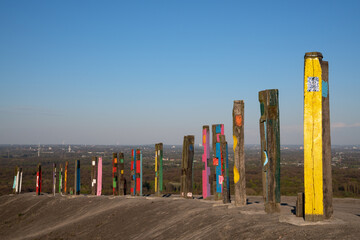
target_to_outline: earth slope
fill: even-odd
[[[296,218],[293,213],[295,204],[295,197],[282,197],[281,214],[265,214],[263,210],[263,202],[261,197],[248,197],[248,205],[244,207],[236,207],[232,204],[224,204],[220,201],[194,199],[188,200],[175,196],[164,198],[155,197],[85,196],[62,196],[57,194],[56,196],[45,194],[37,197],[33,192],[19,195],[8,195],[0,197],[0,233],[1,239],[138,239],[360,239],[360,199],[334,199],[334,215],[332,219],[323,222],[313,223],[304,222],[303,218]]]

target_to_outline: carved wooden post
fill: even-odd
[[[215,169],[214,178],[214,183],[216,187],[217,188],[214,187],[215,190],[214,195],[214,200],[219,200],[223,199],[223,184],[224,176],[222,175],[223,171],[221,159],[220,135],[224,135],[224,125],[222,124],[214,124],[216,125],[212,125],[212,144],[214,156],[213,160],[213,164]]]
[[[245,163],[244,140],[244,100],[238,100],[234,101],[233,110],[233,136],[234,144],[233,142],[234,160],[234,167],[233,171],[234,175],[235,195],[235,206],[241,206],[246,205],[246,190],[245,167]]]
[[[124,155],[121,151],[119,154],[119,157],[118,173],[119,179],[119,195],[124,196],[122,195],[126,195],[125,187],[124,170]]]
[[[139,149],[140,153],[140,196],[143,196],[143,166],[142,151],[140,150]]]
[[[184,136],[183,147],[182,159],[182,163],[181,168],[182,166],[181,187],[181,196],[185,198],[191,198],[193,197],[192,192],[192,169],[194,154],[194,136],[192,135],[187,135],[189,136]]]
[[[98,163],[97,180],[97,196],[101,196],[102,188],[102,157],[99,157],[98,159]]]
[[[18,194],[21,193],[22,181],[22,168],[16,166],[15,169],[14,181],[13,186],[13,192],[14,194]]]
[[[203,126],[202,137],[202,142],[204,150],[204,152],[202,156],[202,161],[204,164],[204,168],[202,171],[202,189],[203,199],[205,199],[211,195],[210,190],[211,190],[210,183],[210,169],[209,165],[210,157],[210,133],[209,126]]]
[[[22,168],[20,168],[20,173],[19,186],[19,192],[17,193],[21,193],[22,179]]]
[[[154,165],[155,169],[155,180],[154,185],[155,191],[155,195],[159,196],[160,195],[158,189],[158,177],[159,179],[158,174],[158,144],[155,144],[155,167]]]
[[[323,183],[324,201],[324,216],[327,220],[332,216],[333,212],[332,200],[333,196],[332,179],[331,152],[331,147],[330,124],[330,117],[329,94],[329,90],[328,67],[328,62],[323,60],[321,64],[322,70],[322,120],[323,134],[322,138],[323,142],[323,177],[324,185]]]
[[[74,193],[75,195],[79,195],[80,193],[80,185],[81,187],[80,182],[80,160],[75,160],[75,172],[74,189]]]
[[[135,149],[132,149],[131,154],[132,152],[131,163],[131,187],[130,192],[131,190],[131,195],[135,196],[136,184],[136,154]]]
[[[136,149],[136,195],[138,196],[142,196],[142,156],[141,151],[140,149]]]
[[[17,191],[18,187],[19,171],[19,169],[17,165],[15,168],[14,178],[13,187],[13,194],[16,194],[18,190]]]
[[[259,99],[261,111],[260,124],[261,150],[261,160],[263,168],[263,194],[265,202],[265,210],[267,213],[280,212],[280,129],[279,118],[278,95],[278,89],[272,89],[270,90],[266,90],[259,92]]]
[[[92,195],[96,195],[97,191],[97,157],[93,156],[95,157],[92,157],[92,162],[91,179],[91,193]]]
[[[162,194],[163,188],[163,144],[161,143],[157,143],[159,144],[155,144],[155,193],[158,197],[159,196]]]
[[[42,174],[41,169],[41,165],[39,162],[38,167],[36,182],[36,195],[40,195],[41,193],[41,180]]]
[[[220,142],[221,148],[220,146],[221,154],[221,160],[223,172],[222,171],[223,181],[223,203],[229,203],[231,202],[230,195],[230,185],[228,168],[228,146],[225,137],[225,135],[220,135]]]
[[[53,163],[53,194],[55,197],[56,189],[56,165],[57,164]]]
[[[304,177],[305,199],[305,220],[310,221],[318,221],[326,218],[330,218],[333,212],[332,203],[332,186],[331,163],[330,117],[329,112],[328,61],[322,61],[323,55],[318,52],[310,52],[305,54],[304,89]]]
[[[64,179],[64,194],[67,194],[67,181],[68,167],[68,162],[67,160],[65,164]]]
[[[59,173],[59,192],[61,195],[63,190],[62,187],[62,174],[63,168],[62,164],[60,164]]]
[[[117,168],[118,164],[117,157],[117,153],[113,153],[112,166],[113,167],[112,170],[113,187],[113,195],[117,195],[117,184],[118,180],[117,175]]]

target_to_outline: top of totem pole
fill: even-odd
[[[234,104],[238,104],[243,103],[243,100],[234,100]]]
[[[308,58],[318,58],[322,59],[323,57],[322,53],[318,52],[306,52],[304,57],[305,59]]]
[[[270,92],[276,92],[274,93],[278,92],[278,89],[267,89],[265,90],[259,91],[259,95],[262,94]]]

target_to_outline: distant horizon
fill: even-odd
[[[52,144],[48,143],[40,144],[40,146],[119,146],[123,147],[134,146],[152,146],[161,142],[155,142],[157,143],[147,144],[131,144],[125,145],[127,144],[122,145],[110,144]],[[15,145],[24,146],[39,146],[39,144],[20,144],[16,143],[18,144],[0,144],[0,146],[6,146],[10,145],[11,146]],[[331,144],[331,146],[360,146],[360,144]],[[280,146],[303,146],[303,144],[280,144]],[[163,143],[164,146],[182,146],[182,144],[167,144]],[[260,144],[243,144],[246,146],[260,146]],[[199,144],[195,144],[195,148],[197,146],[199,146]],[[234,144],[228,144],[231,146]]]

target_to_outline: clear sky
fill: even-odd
[[[232,144],[232,114],[233,100],[245,100],[245,144],[259,144],[259,109],[258,92],[265,89],[279,88],[281,135],[281,144],[303,144],[303,77],[305,52],[320,51],[329,63],[330,103],[333,144],[360,144],[360,73],[360,1],[172,1],[159,1],[0,1],[0,144],[119,144],[152,144],[160,141],[166,144],[182,144],[183,135],[195,135],[195,142],[200,144],[202,126],[224,122],[227,139]]]

